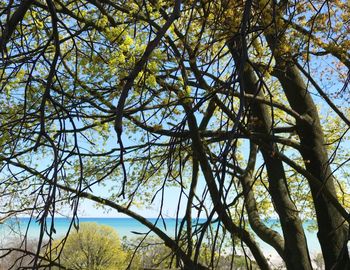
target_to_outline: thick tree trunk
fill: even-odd
[[[304,160],[307,171],[320,180],[328,191],[336,197],[336,193],[334,185],[334,178],[331,172],[328,155],[325,145],[324,136],[316,107],[300,73],[288,52],[283,52],[283,47],[289,43],[285,35],[283,16],[286,6],[282,5],[278,7],[260,5],[261,10],[268,15],[266,18],[272,15],[276,23],[271,29],[269,20],[264,20],[262,15],[261,25],[265,28],[265,36],[277,64],[274,73],[280,82],[290,105],[292,109],[304,117],[309,119],[308,123],[300,121],[296,118],[296,129],[300,140],[301,148],[300,152]],[[334,269],[337,265],[341,265],[339,269],[348,269],[350,266],[349,256],[346,246],[348,235],[348,226],[341,215],[327,198],[320,192],[319,188],[310,182],[310,187],[316,212],[318,227],[318,236],[325,262],[326,269]]]
[[[256,201],[253,190],[254,181],[253,180],[253,175],[255,168],[255,163],[257,151],[257,146],[253,143],[251,143],[250,148],[250,153],[247,166],[244,175],[240,178],[244,194],[245,200],[245,205],[248,215],[249,223],[252,228],[259,238],[260,238],[274,248],[283,259],[285,255],[284,252],[284,241],[280,234],[274,230],[266,226],[260,219]]]
[[[285,173],[282,161],[274,156],[274,152],[278,150],[276,145],[272,142],[264,141],[264,144],[268,146],[261,149],[267,170],[269,185],[269,189],[274,206],[279,216],[284,237],[285,242],[284,249],[284,258],[287,268],[296,270],[307,269],[312,269],[311,262],[308,250],[306,239],[301,221],[298,215],[298,211],[289,194]],[[258,82],[253,70],[247,63],[240,62],[241,57],[238,52],[241,46],[233,47],[238,44],[229,43],[228,45],[233,55],[239,71],[241,69],[240,80],[241,89],[246,93],[262,97],[262,95],[257,86]],[[250,109],[253,117],[257,119],[256,123],[253,127],[254,131],[270,134],[272,127],[271,113],[269,113],[269,109],[266,105],[253,101],[246,104],[246,109]],[[243,68],[239,66],[243,64]]]
[[[308,171],[324,183],[324,188],[326,188],[336,197],[334,182],[325,145],[324,136],[316,107],[299,71],[295,65],[288,63],[281,57],[276,57],[276,60],[281,66],[277,68],[276,76],[279,80],[284,90],[292,109],[304,116],[310,118],[310,124],[303,123],[296,121],[296,127],[302,147],[301,154],[304,160],[305,166]],[[349,266],[349,257],[346,245],[348,237],[348,227],[343,218],[327,198],[319,191],[317,187],[310,183],[310,187],[316,211],[318,226],[318,236],[325,262],[326,269],[331,269],[337,264],[343,267]]]

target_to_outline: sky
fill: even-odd
[[[84,217],[107,217],[111,218],[116,217],[128,217],[128,216],[108,207],[108,208],[103,209],[99,207],[96,207],[96,203],[86,199],[82,200],[79,209],[79,216]],[[176,218],[178,196],[179,190],[176,188],[167,188],[165,191],[165,198],[162,213],[164,217],[169,218]],[[155,200],[155,201],[150,207],[149,205],[142,207],[131,207],[130,209],[144,217],[149,218],[158,217],[159,214],[160,204],[159,200]],[[104,193],[102,189],[97,192],[102,195],[107,193],[107,191]],[[184,214],[184,208],[182,208],[180,212]],[[70,212],[68,209],[68,213]]]

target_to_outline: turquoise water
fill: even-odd
[[[118,233],[121,238],[125,236],[129,238],[133,237],[137,237],[150,231],[146,227],[137,221],[131,218],[80,218],[79,223],[88,222],[94,222],[103,225],[107,225],[113,227]],[[18,219],[9,219],[4,224],[0,224],[0,236],[3,241],[10,238],[11,236],[15,236],[19,231],[23,235],[28,228],[28,233],[27,234],[29,238],[34,238],[38,237],[40,229],[39,224],[32,220],[29,227],[27,226],[30,219],[28,218],[20,218]],[[56,218],[54,223],[56,232],[56,234],[52,236],[56,239],[61,238],[67,231],[72,220],[68,218]],[[166,218],[164,220],[166,228],[164,226],[162,220],[158,220],[157,226],[165,232],[171,237],[175,237],[176,223],[176,219]],[[310,232],[305,229],[305,231],[308,242],[310,252],[315,253],[319,251],[320,247],[316,236],[316,232]],[[259,240],[259,243],[265,252],[273,252],[273,248]],[[155,224],[156,219],[151,217],[149,221]],[[200,219],[197,223],[204,223],[206,219]],[[276,228],[274,229],[281,233],[281,228]],[[311,224],[309,223],[305,223],[305,228]],[[271,221],[269,225],[271,225],[275,221]]]
[[[146,226],[131,218],[79,218],[79,223],[90,222],[94,222],[103,225],[107,225],[113,227],[118,233],[120,237],[131,237],[138,236],[141,234],[147,233],[149,230]],[[17,219],[11,219],[7,220],[4,224],[0,224],[0,235],[5,236],[15,234],[15,232],[19,232],[23,234],[28,230],[27,236],[35,238],[39,234],[40,230],[40,225],[33,220],[30,223],[28,228],[28,223],[30,220],[30,218],[19,218]],[[57,238],[62,237],[68,230],[72,219],[66,218],[56,218],[54,224],[55,229]],[[158,220],[156,225],[170,236],[175,235],[176,219],[170,219],[168,218],[163,220],[166,222],[164,227],[162,220]],[[157,220],[156,218],[151,218],[147,220],[155,224]]]

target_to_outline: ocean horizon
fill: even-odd
[[[81,217],[79,220],[79,224],[87,222],[94,222],[100,225],[105,225],[113,227],[117,232],[120,238],[126,237],[129,239],[139,237],[148,233],[151,235],[156,235],[150,232],[148,228],[133,218],[127,217]],[[38,237],[40,230],[40,225],[33,219],[28,227],[28,222],[30,221],[30,217],[20,217],[18,218],[10,218],[0,225],[0,230],[1,242],[5,242],[13,237],[23,236],[26,232],[29,239],[34,239]],[[156,226],[161,229],[171,237],[175,237],[175,232],[179,229],[180,219],[176,223],[176,218],[166,218],[162,219],[152,218],[147,218],[147,220],[154,224],[157,222]],[[53,235],[54,239],[60,239],[66,234],[70,226],[71,218],[65,217],[56,217],[54,223],[56,233]],[[320,246],[318,242],[317,236],[315,231],[311,232],[306,228],[311,224],[311,221],[303,223],[310,252],[314,254],[320,252]],[[256,237],[257,241],[265,253],[275,253],[274,249]],[[199,218],[194,224],[202,224],[207,220],[203,218]],[[273,226],[276,220],[269,220],[266,225]],[[282,233],[281,228],[277,226],[273,228],[280,233]],[[72,226],[71,230],[75,230],[73,226]]]

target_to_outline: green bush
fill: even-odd
[[[55,244],[57,256],[63,244],[64,244],[59,260],[61,265],[74,270],[117,270],[125,269],[127,254],[122,248],[119,236],[115,230],[111,227],[103,225],[99,225],[96,223],[82,223],[78,231],[72,231],[64,243],[62,240],[54,243]]]

